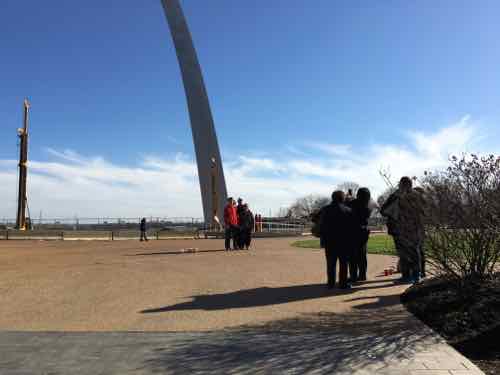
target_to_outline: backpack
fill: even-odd
[[[398,223],[397,221],[390,217],[387,217],[386,224],[387,229],[387,233],[392,236],[396,236],[399,234],[399,230]]]
[[[399,198],[396,194],[392,194],[383,205],[380,212],[386,219],[386,224],[389,235],[393,236],[397,236],[399,233]]]
[[[312,235],[315,237],[321,237],[321,227],[320,223],[321,215],[321,210],[318,210],[311,215],[311,220],[313,223],[311,230]]]

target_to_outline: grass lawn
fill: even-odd
[[[377,254],[396,255],[394,243],[392,237],[388,235],[384,234],[376,234],[370,236],[368,243],[368,253]],[[320,249],[320,244],[319,239],[315,239],[303,240],[297,241],[291,244],[294,246],[304,248],[309,248]]]

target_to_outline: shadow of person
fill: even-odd
[[[394,307],[375,310],[356,310],[343,313],[329,313],[303,314],[297,317],[273,321],[263,324],[247,325],[215,331],[179,336],[173,341],[157,343],[157,350],[152,350],[143,364],[142,368],[158,373],[200,373],[213,375],[227,373],[249,374],[258,373],[310,373],[341,374],[361,373],[366,374],[383,373],[384,369],[395,365],[396,369],[389,373],[407,373],[396,366],[403,361],[409,361],[415,352],[427,349],[439,340],[433,333],[404,309]]]
[[[394,295],[378,296],[370,296],[358,297],[346,300],[343,302],[348,302],[363,301],[367,300],[370,301],[359,305],[352,306],[353,309],[361,310],[370,309],[378,309],[385,308],[401,304],[400,303],[400,294],[392,294]]]
[[[177,255],[194,254],[207,253],[222,252],[226,252],[226,250],[222,249],[201,250],[197,250],[191,251],[188,249],[180,249],[182,250],[162,251],[147,253],[127,254],[123,255],[129,257],[144,256],[148,256],[169,255]]]
[[[365,287],[362,286],[350,289],[327,289],[325,284],[312,284],[310,285],[304,285],[281,287],[264,287],[237,291],[226,293],[214,294],[191,296],[192,301],[156,308],[147,309],[139,312],[145,314],[184,310],[218,310],[264,306],[282,304],[299,301],[328,297],[335,295],[349,294],[362,289],[371,289],[387,287],[392,287],[393,284]]]
[[[313,284],[311,285],[306,285],[282,287],[265,287],[243,290],[227,293],[191,296],[192,301],[169,306],[144,310],[140,313],[155,313],[182,310],[219,310],[237,308],[242,308],[280,304],[303,300],[327,297],[344,292],[344,290],[327,290],[324,284]]]

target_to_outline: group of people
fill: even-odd
[[[252,231],[261,232],[263,223],[262,216],[259,214],[253,215],[249,208],[248,204],[244,203],[242,198],[239,198],[237,205],[232,197],[227,199],[227,203],[224,209],[225,243],[225,250],[240,250],[244,249],[248,250],[250,248],[252,237]],[[147,234],[147,223],[146,218],[142,218],[139,225],[140,233],[140,241],[148,241]],[[233,242],[233,246],[231,249],[231,239]]]
[[[354,198],[351,189],[346,195],[342,190],[333,191],[332,201],[313,216],[313,233],[320,237],[321,247],[325,249],[327,268],[327,284],[330,289],[336,286],[336,264],[339,263],[338,286],[343,289],[350,288],[351,284],[358,281],[365,281],[367,276],[367,245],[369,237],[368,220],[372,213],[371,194],[368,188],[359,188]],[[423,191],[417,187],[413,188],[412,180],[406,176],[401,178],[398,189],[388,197],[380,209],[380,213],[387,219],[388,234],[393,236],[399,262],[398,266],[402,274],[400,281],[417,283],[421,277],[425,277],[425,260],[423,245],[425,233],[423,215],[425,203]],[[230,196],[224,209],[225,241],[225,250],[249,250],[252,239],[252,231],[262,231],[262,219],[260,215],[254,215],[240,197],[237,202]],[[148,241],[146,234],[146,219],[142,218],[140,225],[140,241]]]
[[[313,219],[319,226],[319,233],[321,247],[325,249],[327,268],[327,288],[334,288],[336,284],[336,265],[339,261],[339,275],[338,286],[342,289],[348,289],[354,282],[366,280],[367,270],[367,244],[370,232],[368,228],[368,220],[372,211],[370,207],[371,195],[369,189],[360,187],[355,198],[350,194],[346,200],[346,195],[342,190],[334,191],[332,195],[332,202],[321,209]]]
[[[318,227],[317,231],[320,238],[321,247],[325,249],[327,268],[327,284],[329,288],[334,288],[336,284],[336,265],[339,261],[339,269],[338,286],[343,289],[351,288],[351,283],[366,280],[367,266],[367,245],[370,233],[368,226],[368,220],[371,215],[371,194],[367,188],[360,188],[353,199],[351,191],[346,195],[342,190],[334,191],[332,195],[332,202],[320,210],[313,218]],[[401,178],[398,189],[388,197],[380,209],[381,214],[387,219],[388,234],[393,236],[397,254],[399,258],[399,267],[403,277],[398,281],[417,283],[421,277],[425,277],[425,259],[423,250],[424,232],[424,225],[423,214],[425,203],[423,192],[418,188],[413,188],[412,180],[406,176]]]
[[[250,248],[252,237],[252,233],[258,225],[247,203],[243,203],[243,199],[239,197],[237,205],[233,197],[228,197],[226,205],[224,209],[225,241],[225,250],[240,250],[244,249],[248,250]],[[233,243],[233,247],[231,249],[231,239]]]

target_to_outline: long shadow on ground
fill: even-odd
[[[145,314],[184,310],[217,310],[263,306],[281,304],[312,299],[330,297],[334,295],[345,294],[349,294],[360,290],[384,288],[385,287],[394,287],[392,282],[375,286],[364,286],[362,285],[352,289],[344,290],[335,289],[331,290],[326,289],[324,284],[317,284],[293,286],[281,287],[263,287],[227,293],[202,295],[191,296],[192,301],[162,307],[147,309],[140,312]]]
[[[345,302],[350,302],[365,301],[367,300],[371,301],[363,304],[353,306],[354,309],[360,309],[364,310],[369,309],[379,309],[382,307],[388,307],[393,306],[400,305],[400,294],[390,295],[374,297],[368,296],[358,297],[345,300]]]
[[[393,305],[398,295],[384,296],[360,305],[355,309],[342,314],[329,313],[303,314],[295,318],[208,332],[5,332],[0,335],[0,367],[6,374],[47,373],[123,374],[127,373],[156,374],[263,374],[302,374],[306,373],[342,375],[407,374],[405,370],[416,352],[435,349],[432,345],[442,341],[400,305]]]
[[[261,325],[247,326],[201,334],[192,334],[174,342],[171,346],[156,349],[149,359],[145,361],[143,369],[156,373],[174,373],[235,374],[272,373],[303,374],[311,372],[329,374],[372,374],[379,370],[387,369],[392,374],[410,361],[414,352],[427,348],[432,344],[439,341],[435,336],[402,308],[382,308],[376,310],[358,310],[343,314],[325,313],[309,314],[293,319],[280,320]]]
[[[192,252],[191,252],[184,250],[163,251],[159,252],[146,253],[128,254],[123,255],[125,256],[131,257],[140,256],[146,256],[167,255],[174,255],[187,254],[204,253],[223,252],[227,251],[223,249],[215,249],[213,250],[199,250]]]

